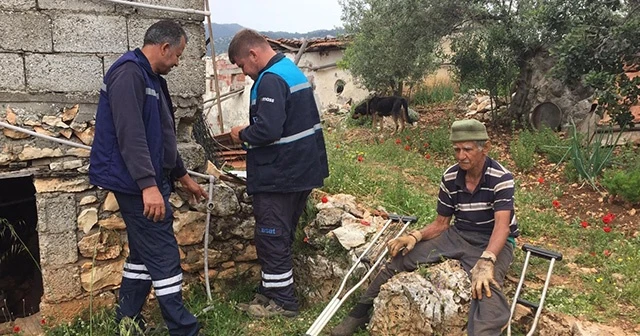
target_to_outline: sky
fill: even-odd
[[[236,23],[245,27],[261,31],[280,31],[304,33],[315,30],[324,29],[331,29],[342,26],[341,19],[341,7],[337,0],[209,0],[212,22],[217,23]]]

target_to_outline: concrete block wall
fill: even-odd
[[[193,141],[191,134],[194,117],[202,112],[202,96],[205,91],[205,65],[202,57],[205,53],[203,15],[184,14],[120,5],[101,0],[0,0],[0,120],[41,133],[84,144],[92,139],[92,127],[104,74],[122,53],[142,46],[143,36],[148,26],[161,19],[173,19],[181,23],[187,32],[189,40],[179,66],[166,76],[175,106],[179,146],[188,169],[199,170],[205,166],[203,149]],[[43,315],[62,315],[68,319],[90,300],[85,286],[92,267],[105,272],[104,277],[116,279],[117,284],[99,286],[94,292],[107,293],[118,284],[122,269],[121,264],[128,250],[123,242],[122,252],[98,263],[93,267],[80,246],[100,229],[114,231],[126,242],[126,236],[116,211],[105,211],[103,206],[108,192],[89,185],[87,177],[88,151],[0,129],[0,171],[27,171],[33,175],[37,193],[38,230],[44,292],[41,302]],[[202,10],[202,0],[133,0],[149,4]],[[81,215],[88,208],[95,208],[98,224],[86,232],[78,224],[87,222]],[[63,113],[76,109],[73,121],[60,119]],[[113,302],[112,293],[105,302]]]

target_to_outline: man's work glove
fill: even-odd
[[[390,240],[387,244],[390,253],[392,257],[395,257],[399,251],[402,251],[402,255],[405,255],[415,247],[416,243],[422,240],[422,236],[420,231],[413,231],[407,235]]]
[[[472,299],[482,299],[483,289],[486,293],[486,297],[491,297],[491,293],[490,284],[492,284],[498,288],[501,288],[494,278],[494,266],[496,257],[491,251],[484,251],[480,258],[472,269],[471,272]]]

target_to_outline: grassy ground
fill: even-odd
[[[536,185],[534,176],[517,174],[516,182],[518,186],[516,194],[517,214],[522,235],[518,242],[519,246],[526,242],[563,252],[565,257],[556,267],[545,306],[545,311],[567,314],[579,318],[632,329],[640,325],[640,280],[637,274],[637,266],[640,259],[640,237],[617,231],[608,233],[593,224],[585,230],[580,224],[580,218],[563,215],[551,205],[551,199],[566,194],[571,184],[558,178],[556,182]],[[375,132],[366,126],[355,127],[343,122],[325,129],[331,174],[323,189],[330,194],[345,193],[356,195],[359,202],[372,207],[383,206],[387,211],[418,216],[420,221],[415,226],[423,226],[435,218],[435,200],[442,171],[453,162],[447,137],[450,117],[444,115],[440,120],[442,124],[433,124],[425,128],[412,128],[397,136],[389,136],[388,132]],[[299,317],[293,319],[275,318],[261,321],[252,320],[235,308],[235,303],[251,299],[253,284],[239,283],[237,287],[216,297],[212,305],[216,308],[201,313],[208,304],[202,287],[192,287],[187,293],[186,302],[192,312],[198,312],[198,319],[204,324],[207,335],[299,335],[304,333],[326,304],[319,302],[305,308]],[[112,310],[93,314],[92,324],[86,318],[68,326],[59,326],[48,331],[47,335],[114,335],[116,328],[111,321]],[[524,297],[536,302],[547,270],[547,263],[533,258],[527,277],[529,287]],[[508,277],[518,280],[524,257],[519,248]],[[509,157],[507,147],[497,147],[491,154],[497,158]],[[332,321],[333,326],[342,317],[350,304],[346,305]],[[507,296],[512,297],[515,284],[507,280]],[[156,308],[151,310],[154,321],[162,321]]]

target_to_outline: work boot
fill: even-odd
[[[237,304],[238,309],[247,313],[249,306],[254,305],[266,305],[269,303],[270,299],[267,297],[259,293],[256,293],[253,299],[248,303],[241,303]]]
[[[269,300],[268,304],[253,304],[248,307],[247,312],[251,317],[257,318],[261,318],[277,316],[294,317],[298,315],[298,311],[292,311],[286,310],[282,307],[276,304],[273,300]]]
[[[331,330],[331,336],[351,336],[357,331],[365,328],[370,319],[370,315],[365,315],[365,316],[357,318],[356,317],[348,316],[339,324]]]

